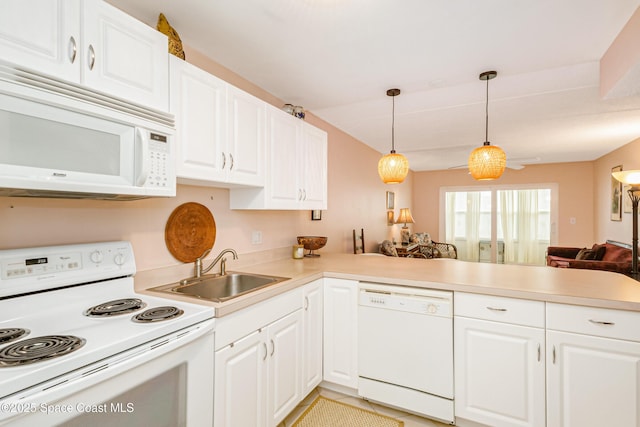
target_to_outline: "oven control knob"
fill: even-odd
[[[427,307],[427,309],[428,313],[433,314],[435,314],[437,312],[438,308],[435,304],[429,304]]]
[[[98,264],[102,262],[103,260],[103,253],[98,250],[94,250],[94,251],[90,253],[90,260],[94,263]]]
[[[121,266],[125,263],[126,259],[124,254],[122,253],[117,253],[114,258],[114,263],[119,266]]]

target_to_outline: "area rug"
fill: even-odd
[[[320,395],[291,427],[404,427],[404,422],[370,411],[323,397]]]

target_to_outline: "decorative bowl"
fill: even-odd
[[[327,237],[319,236],[298,236],[297,238],[298,244],[301,244],[307,250],[310,252],[304,256],[311,257],[320,256],[312,252],[323,247],[324,247],[327,241]]]

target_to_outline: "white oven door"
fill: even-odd
[[[127,427],[152,426],[156,427],[197,426],[211,426],[213,421],[214,341],[214,320],[208,320],[97,363],[77,372],[73,372],[17,394],[15,398],[0,401],[0,425],[23,426],[88,426],[95,427],[110,426]]]

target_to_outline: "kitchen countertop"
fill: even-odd
[[[162,293],[146,290],[166,283],[145,283],[150,280],[136,280],[136,291],[212,306],[216,309],[216,317],[221,317],[320,278],[327,277],[448,290],[606,308],[640,311],[640,283],[624,275],[604,271],[554,268],[545,266],[527,266],[469,262],[451,259],[420,259],[344,254],[322,253],[320,257],[314,258],[277,260],[230,270],[250,273],[289,277],[291,279],[221,303],[210,302],[174,294]]]

